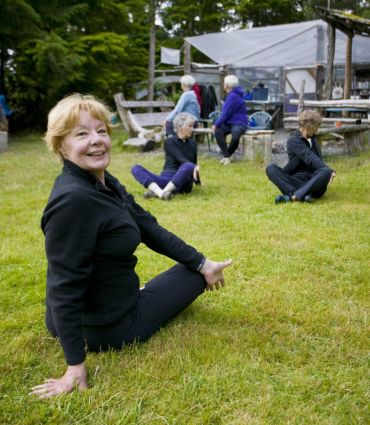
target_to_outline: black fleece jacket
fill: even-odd
[[[311,137],[312,148],[311,148],[307,139],[302,136],[299,130],[295,130],[289,137],[287,142],[288,162],[283,169],[289,174],[292,175],[298,173],[307,173],[312,174],[317,170],[324,167],[329,168],[327,164],[323,161],[320,147],[315,137]]]
[[[171,135],[166,138],[164,146],[165,156],[165,161],[163,169],[165,171],[172,171],[176,172],[182,164],[191,162],[192,163],[197,164],[197,144],[193,138],[188,139],[184,142],[175,135]]]
[[[120,321],[135,304],[139,295],[139,279],[134,270],[138,259],[133,254],[141,241],[153,250],[187,266],[196,271],[204,258],[202,254],[159,225],[156,219],[138,205],[116,178],[105,171],[105,186],[91,174],[66,159],[62,172],[57,178],[42,217],[41,226],[45,236],[45,244],[48,263],[46,302],[51,312],[52,318],[57,334],[60,339],[68,365],[75,365],[84,361],[85,357],[83,326],[104,326]]]

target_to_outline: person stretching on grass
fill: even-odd
[[[280,190],[283,194],[275,196],[275,203],[285,203],[297,201],[306,202],[311,202],[313,198],[319,198],[323,196],[336,174],[323,160],[319,144],[314,136],[321,123],[321,115],[317,111],[309,110],[302,112],[299,116],[299,129],[292,133],[287,142],[288,162],[283,168],[271,163],[266,169],[267,176]]]
[[[223,269],[231,264],[231,260],[220,262],[214,262],[161,226],[154,217],[139,206],[121,183],[106,170],[110,161],[111,139],[111,115],[107,108],[93,97],[76,94],[63,99],[50,111],[45,139],[50,150],[59,155],[63,162],[63,170],[56,180],[42,217],[41,226],[44,233],[48,267],[47,271],[46,324],[49,331],[60,340],[68,368],[61,378],[46,380],[43,384],[33,387],[31,394],[44,398],[87,388],[87,372],[85,364],[85,346],[91,351],[121,349],[124,344],[136,341],[144,341],[182,311],[206,290],[218,289],[224,285]],[[137,260],[135,252],[141,241],[153,250],[178,262],[175,266],[153,278],[140,290],[139,279],[135,271]]]
[[[149,190],[144,193],[144,198],[159,198],[165,200],[170,200],[175,193],[189,193],[192,191],[193,183],[200,184],[199,171],[199,167],[197,164],[197,145],[195,141],[192,137],[195,118],[191,114],[185,113],[179,113],[174,120],[174,128],[177,135],[171,135],[166,138],[164,146],[165,156],[165,162],[161,174],[157,175],[149,171],[140,165],[134,165],[131,171],[135,179],[141,184]]]

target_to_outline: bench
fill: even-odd
[[[329,126],[327,127],[332,127],[335,123],[339,123],[343,125],[356,124],[370,124],[370,119],[347,118],[331,118],[326,117],[322,118],[322,127]],[[285,117],[283,120],[285,129],[296,129],[298,126],[298,117],[296,116],[288,116],[290,117]]]
[[[242,155],[243,159],[249,160],[262,161],[265,163],[271,162],[272,156],[272,135],[276,132],[273,130],[257,130],[247,129],[241,139]],[[211,134],[212,132],[211,128],[198,128],[194,129],[194,135],[201,134]]]
[[[129,101],[125,100],[123,93],[118,93],[114,95],[116,107],[123,126],[131,138],[127,140],[122,144],[125,146],[133,146],[145,151],[148,150],[156,144],[159,144],[163,137],[163,130],[161,125],[168,115],[169,111],[174,108],[174,102],[165,100],[149,101]],[[132,112],[136,109],[144,110],[147,112]],[[152,109],[161,110],[153,112]]]
[[[369,126],[365,124],[359,124],[357,125],[346,125],[338,127],[319,128],[316,134],[317,138],[320,143],[329,135],[333,137],[344,141],[344,153],[352,153],[364,150],[364,144],[369,142]]]

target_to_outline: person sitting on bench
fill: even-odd
[[[212,131],[214,134],[218,145],[221,151],[223,157],[220,162],[222,165],[229,165],[233,154],[238,148],[240,139],[247,129],[248,122],[247,111],[244,100],[244,92],[243,88],[239,86],[239,79],[234,75],[227,75],[224,80],[224,89],[227,93],[225,101],[223,105],[221,114],[212,127]],[[226,141],[226,136],[231,133],[231,140],[229,146]]]
[[[303,112],[299,116],[299,129],[292,133],[287,141],[288,163],[282,168],[274,164],[270,164],[266,169],[267,176],[280,190],[283,194],[275,196],[275,203],[284,203],[297,201],[306,202],[311,202],[313,198],[319,198],[323,196],[336,174],[323,160],[319,144],[314,136],[321,123],[321,115],[316,111],[308,110]]]
[[[171,113],[167,117],[163,124],[165,128],[166,136],[172,135],[176,135],[174,128],[174,120],[179,113],[183,112],[187,112],[195,117],[194,124],[195,129],[200,118],[200,105],[198,101],[197,96],[193,89],[196,82],[195,78],[190,75],[184,75],[180,78],[181,88],[183,92],[178,101],[175,107]]]
[[[174,120],[174,128],[177,136],[171,135],[166,138],[164,147],[165,153],[165,161],[163,170],[159,176],[149,171],[140,165],[136,164],[131,170],[132,174],[137,181],[149,190],[144,193],[144,198],[159,198],[165,200],[170,200],[175,193],[190,193],[193,187],[193,183],[200,184],[199,171],[199,167],[197,164],[197,146],[192,136],[195,117],[188,113],[179,113]]]

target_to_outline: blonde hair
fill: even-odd
[[[319,127],[322,121],[322,118],[319,112],[315,110],[306,110],[301,113],[300,114],[298,119],[299,127],[301,128],[310,129],[314,129]]]
[[[79,121],[80,112],[85,111],[89,112],[96,119],[103,121],[105,124],[109,135],[111,134],[112,128],[111,118],[112,114],[109,108],[102,102],[98,100],[92,95],[84,95],[77,93],[75,93],[64,98],[57,103],[50,111],[48,115],[48,124],[46,133],[44,139],[50,151],[60,155],[60,150],[64,137],[76,126]]]

